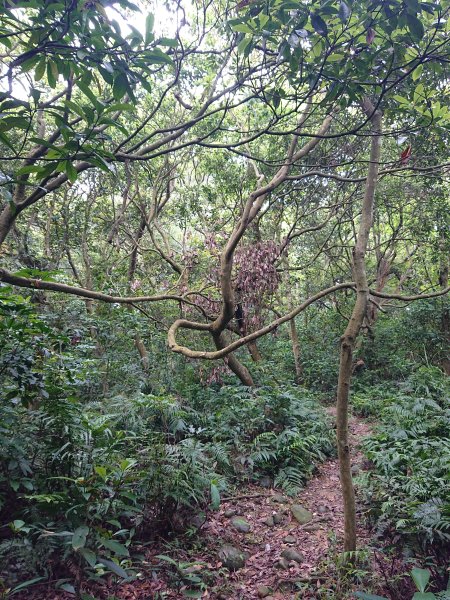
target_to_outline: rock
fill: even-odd
[[[263,520],[263,523],[269,527],[273,527],[275,523],[273,518],[274,517],[270,516]]]
[[[282,494],[276,493],[270,499],[270,501],[274,503],[278,503],[283,504],[288,502],[288,499],[283,496]]]
[[[287,569],[289,568],[289,561],[285,558],[281,557],[275,564],[275,566],[276,568]]]
[[[251,527],[250,523],[243,518],[241,517],[232,517],[231,522],[232,526],[238,531],[242,533],[247,533],[250,531]]]
[[[276,512],[272,517],[274,524],[278,524],[282,523],[283,519],[283,513],[281,512]]]
[[[247,557],[247,553],[243,552],[239,549],[229,544],[224,544],[219,550],[218,555],[223,565],[231,571],[235,571],[241,568],[245,565]]]
[[[312,532],[316,531],[320,529],[320,524],[316,523],[310,523],[312,524],[308,524],[303,527],[303,530],[307,532]]]
[[[271,594],[272,592],[271,588],[268,588],[270,587],[264,585],[260,585],[257,589],[257,593],[259,598],[265,598]]]
[[[267,488],[267,489],[272,487],[272,480],[270,477],[266,476],[260,479],[259,483],[261,487]]]
[[[200,513],[198,514],[193,516],[191,520],[191,525],[196,528],[198,529],[202,527],[205,523],[206,522],[206,518],[204,513]]]
[[[283,550],[281,554],[282,558],[286,559],[288,561],[294,561],[298,563],[302,563],[303,561],[303,556],[298,552],[294,549],[290,548],[286,548],[288,549]]]
[[[351,467],[351,472],[354,476],[359,474],[361,470],[360,465],[356,464]]]
[[[291,510],[293,517],[301,524],[305,524],[310,522],[313,518],[313,514],[302,506],[300,505],[292,505]]]
[[[326,514],[328,512],[328,508],[324,505],[320,505],[317,510],[318,513],[321,514]]]
[[[287,544],[294,544],[296,542],[296,538],[295,537],[291,535],[287,535],[284,539],[283,542]]]
[[[236,515],[236,510],[232,508],[230,508],[224,511],[224,515],[226,518],[230,518]]]

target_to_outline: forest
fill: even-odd
[[[152,600],[194,598],[217,600],[448,600],[450,544],[450,260],[450,0],[0,0],[0,600]]]

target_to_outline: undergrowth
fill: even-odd
[[[361,414],[375,416],[379,420],[372,433],[362,444],[363,450],[372,467],[359,477],[359,488],[365,499],[370,522],[375,526],[378,539],[386,541],[380,545],[389,553],[395,548],[402,547],[405,560],[418,560],[423,567],[429,568],[433,576],[432,583],[440,589],[445,586],[448,575],[445,570],[448,563],[450,535],[450,488],[448,475],[450,471],[450,412],[448,379],[438,368],[423,366],[416,370],[394,390],[390,386],[384,394],[381,384],[371,389],[365,396],[358,392],[353,398],[354,410]]]

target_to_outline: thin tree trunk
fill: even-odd
[[[148,352],[139,334],[136,332],[134,340],[135,346],[139,353],[141,360],[142,367],[144,372],[147,373],[149,369],[149,357]]]
[[[13,213],[9,204],[5,206],[0,214],[0,246],[2,245],[14,224],[17,215]]]
[[[300,348],[297,328],[296,326],[295,317],[289,321],[290,329],[290,335],[295,365],[296,379],[296,383],[300,383],[302,379],[303,375],[303,371],[300,353]]]
[[[48,207],[47,214],[46,224],[45,229],[44,250],[46,258],[51,258],[51,232],[52,222],[54,210],[55,201],[54,200],[54,196],[52,196]]]
[[[448,347],[450,344],[450,310],[447,298],[444,296],[442,300],[441,327],[441,332]],[[449,280],[449,262],[446,257],[442,257],[440,265],[439,282],[442,289],[447,288]],[[446,374],[450,376],[450,359],[446,356],[442,361],[442,366]]]
[[[234,374],[238,377],[242,384],[246,386],[253,387],[254,383],[253,379],[250,373],[246,367],[231,353],[227,356],[226,363],[227,365]],[[214,335],[213,337],[216,348],[219,350],[227,346],[227,342],[226,337],[224,333],[220,333],[219,335]]]
[[[337,442],[341,484],[343,496],[344,518],[344,552],[356,551],[356,522],[355,497],[351,471],[351,460],[348,431],[348,411],[349,395],[352,372],[352,361],[355,344],[366,312],[369,295],[369,291],[366,273],[365,257],[370,230],[372,226],[374,199],[379,167],[381,144],[381,112],[375,110],[372,104],[368,99],[364,99],[363,108],[366,114],[371,119],[372,131],[370,161],[365,187],[360,223],[352,258],[354,278],[356,285],[356,299],[350,320],[341,339],[340,360],[337,394]]]
[[[252,341],[247,344],[248,349],[253,361],[255,362],[259,362],[262,360],[262,356],[260,352],[256,342]]]

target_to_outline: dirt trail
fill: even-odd
[[[224,544],[229,544],[248,554],[245,566],[231,573],[222,568],[223,575],[202,597],[214,600],[250,600],[259,598],[291,600],[299,597],[296,582],[314,582],[314,571],[325,558],[330,546],[330,537],[336,536],[338,549],[343,536],[343,517],[338,464],[337,459],[332,459],[321,465],[301,493],[294,499],[285,498],[281,503],[273,500],[281,500],[275,490],[250,485],[235,499],[223,503],[219,511],[210,514],[202,529],[204,548],[195,552],[189,552],[179,560],[201,561],[203,566],[193,567],[200,574],[207,570],[217,575],[223,565],[217,553]],[[164,598],[185,598],[182,588],[177,591],[168,591],[167,582],[161,581],[133,583],[126,591],[122,589],[119,598],[126,600],[142,600],[156,596],[156,591],[165,592]],[[359,441],[371,431],[369,425],[357,417],[352,417],[349,424],[354,468],[358,469],[364,458],[358,448]],[[293,516],[291,510],[293,504],[300,505],[312,513],[312,519],[306,524],[300,525]],[[231,521],[237,516],[246,521],[251,527],[247,533],[236,531]],[[288,549],[295,550],[301,557],[301,561],[289,560],[279,563],[282,552]],[[359,545],[363,545],[368,534],[360,521],[358,527]],[[275,519],[282,521],[271,526],[266,523],[275,515],[280,515]],[[329,408],[329,413],[334,416],[334,410]],[[272,591],[262,589],[265,585]],[[300,596],[308,599],[315,596]],[[265,591],[268,595],[262,596]]]

